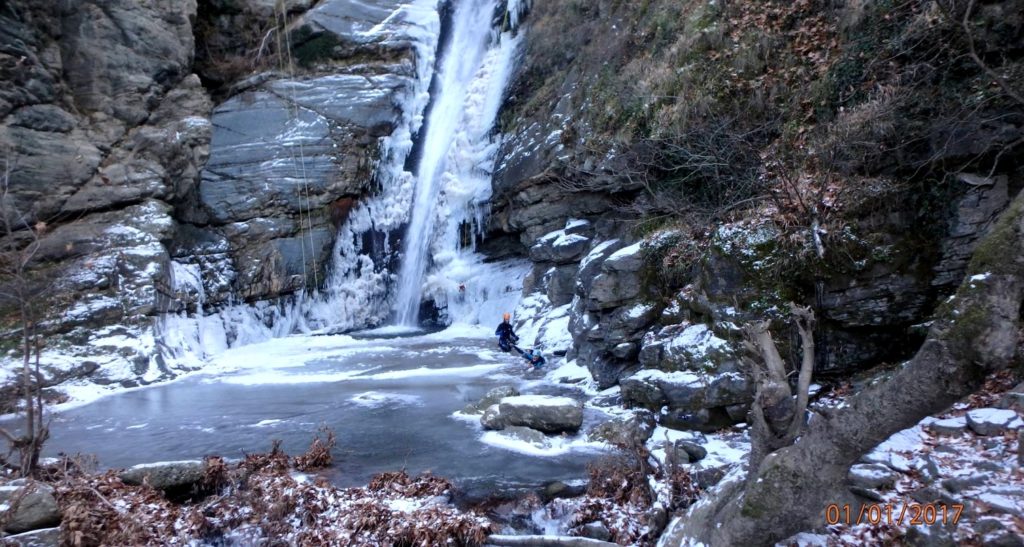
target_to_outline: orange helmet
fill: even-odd
[[[511,316],[510,313],[507,312],[503,314],[503,320],[505,321],[509,321]]]

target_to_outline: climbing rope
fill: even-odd
[[[314,292],[318,290],[319,286],[318,272],[319,268],[316,255],[315,242],[313,238],[311,201],[309,195],[309,188],[305,162],[304,145],[302,139],[299,139],[299,164],[301,168],[302,191],[299,201],[299,226],[301,231],[303,224],[303,205],[305,209],[305,219],[311,257],[313,264]],[[278,58],[282,70],[286,70],[291,80],[295,81],[295,73],[294,62],[291,50],[290,36],[287,31],[287,15],[283,0],[277,0],[275,7],[278,28],[277,37],[278,50],[282,56]],[[292,116],[295,121],[299,121],[299,107],[295,98],[294,87],[288,86],[289,100],[292,107]],[[302,255],[304,282],[309,277],[307,267],[306,242],[300,238],[300,246]],[[295,166],[293,160],[293,174],[298,175],[294,170]],[[294,161],[294,155],[289,151]]]

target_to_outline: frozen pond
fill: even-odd
[[[284,449],[292,454],[304,451],[321,424],[333,428],[338,438],[332,479],[344,486],[365,484],[374,473],[404,468],[413,474],[428,470],[453,480],[463,490],[474,495],[537,486],[549,481],[583,478],[587,462],[601,452],[581,439],[557,439],[558,449],[541,454],[506,443],[488,444],[477,420],[460,419],[452,414],[498,385],[524,385],[522,360],[499,351],[485,332],[448,331],[411,337],[375,337],[325,336],[291,337],[231,350],[212,362],[202,374],[164,385],[116,394],[54,416],[47,453],[96,454],[102,467],[122,467],[144,462],[195,458],[215,454],[231,458],[269,449],[272,439],[282,439]],[[560,388],[533,383],[530,392],[555,392]]]

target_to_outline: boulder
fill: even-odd
[[[673,409],[694,411],[749,403],[753,398],[753,389],[746,377],[738,373],[706,374],[684,371],[668,373],[658,370],[644,370],[621,380],[622,396],[624,400],[653,409],[666,404]]]
[[[855,464],[850,468],[848,479],[851,484],[866,489],[879,489],[883,488],[888,489],[892,488],[899,477],[899,474],[886,466],[878,464]]]
[[[5,545],[21,547],[57,547],[61,545],[60,540],[61,533],[59,527],[52,527],[50,528],[44,528],[5,537],[3,539]]]
[[[1000,409],[1008,409],[1013,410],[1019,413],[1024,413],[1024,393],[1020,392],[1012,391],[1003,395],[997,405]]]
[[[35,481],[29,481],[25,484],[4,486],[0,487],[0,504],[8,508],[7,519],[3,530],[9,533],[18,533],[58,525],[62,518],[54,494],[54,490],[51,486]]]
[[[979,435],[988,436],[1000,435],[1009,430],[1014,430],[1024,428],[1024,422],[1015,411],[1008,409],[983,408],[969,411],[966,416],[966,423],[973,431]]]
[[[469,404],[464,408],[463,412],[467,414],[475,414],[483,412],[493,405],[499,403],[502,398],[514,396],[518,396],[519,392],[514,386],[501,386],[489,390],[478,402]]]
[[[988,473],[973,473],[966,476],[958,476],[942,479],[941,484],[945,489],[954,494],[962,493],[966,490],[987,484],[994,476]]]
[[[722,408],[707,409],[703,408],[695,411],[681,410],[670,410],[659,415],[658,424],[671,429],[682,431],[695,431],[712,432],[729,426],[734,423]]]
[[[610,541],[611,537],[611,533],[601,520],[584,524],[579,529],[579,535],[582,537],[603,541]]]
[[[639,411],[625,417],[619,417],[600,424],[592,429],[588,434],[588,440],[606,442],[615,446],[626,447],[638,446],[644,444],[652,435],[656,424],[652,413],[645,411]]]
[[[939,523],[928,526],[921,525],[908,528],[905,537],[905,544],[912,547],[955,547],[957,544],[951,531]]]
[[[542,499],[546,502],[558,498],[573,498],[585,494],[587,487],[585,483],[578,483],[570,484],[557,480],[546,484],[540,492]]]
[[[967,427],[966,417],[955,417],[936,421],[927,424],[926,428],[937,435],[952,436],[956,436],[964,433]]]
[[[489,430],[501,430],[507,427],[508,423],[504,416],[501,415],[499,404],[493,404],[485,409],[481,417],[481,424],[484,429]]]
[[[508,425],[525,426],[547,433],[575,432],[582,426],[583,418],[583,409],[582,404],[568,397],[558,397],[534,395],[510,397],[502,399],[499,405],[499,412],[502,418]]]
[[[557,264],[567,264],[579,261],[590,246],[591,239],[579,233],[568,233],[564,230],[557,230],[542,237],[530,248],[529,255],[531,260],[535,262],[553,262]]]
[[[680,440],[674,443],[676,448],[685,452],[689,457],[689,462],[696,462],[704,459],[707,455],[707,450],[699,444],[690,441]]]
[[[136,465],[121,472],[120,479],[127,484],[134,485],[139,485],[146,483],[157,489],[167,491],[189,489],[201,482],[205,473],[205,463],[200,460],[185,460],[181,461],[161,462]]]

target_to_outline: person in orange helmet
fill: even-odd
[[[518,342],[519,338],[515,333],[510,321],[511,315],[507,312],[503,314],[503,321],[496,329],[495,334],[498,338],[498,343],[499,347],[502,351],[509,352],[516,347],[514,343]]]

